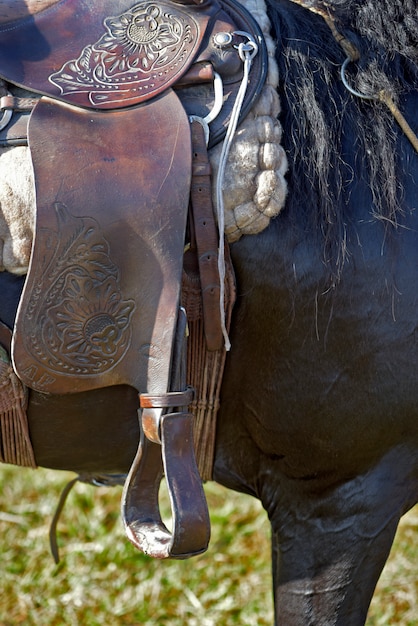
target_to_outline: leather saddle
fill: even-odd
[[[139,392],[141,411],[141,442],[123,491],[122,512],[128,537],[138,548],[153,556],[182,558],[205,551],[209,540],[209,517],[193,450],[192,417],[187,411],[193,392],[185,386],[183,361],[187,322],[179,300],[192,172],[193,150],[189,114],[203,118],[213,105],[212,83],[215,76],[221,76],[225,85],[221,113],[210,134],[210,142],[218,141],[225,131],[242,74],[242,64],[237,49],[249,31],[261,46],[261,33],[248,14],[232,0],[222,1],[165,0],[137,2],[130,0],[61,0],[39,12],[0,26],[0,76],[8,82],[41,95],[30,116],[28,136],[35,177],[37,210],[35,236],[28,275],[19,307],[12,342],[13,365],[19,377],[28,387],[47,394],[63,394],[128,383]],[[167,530],[158,511],[158,485],[165,474],[172,503],[173,531]],[[266,76],[265,52],[255,66],[245,106],[249,109]]]

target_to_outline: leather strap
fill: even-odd
[[[208,157],[203,126],[199,121],[193,121],[191,125],[193,153],[192,151],[192,160],[191,207],[200,276],[203,309],[204,329],[208,351],[214,351],[220,349],[223,344],[223,339],[219,304],[220,292],[220,280],[218,268],[218,231],[215,219],[212,201],[211,168]]]
[[[7,110],[11,110],[15,112],[24,112],[28,113],[32,111],[38,100],[37,98],[27,98],[15,96],[11,94],[4,94],[0,99],[0,110],[3,111]]]
[[[0,147],[23,146],[27,146],[27,128],[30,114],[37,102],[39,98],[30,98],[13,95],[4,81],[0,79]]]
[[[192,403],[194,394],[192,389],[190,388],[183,392],[170,392],[158,395],[140,394],[140,405],[142,409],[142,428],[147,438],[151,441],[155,443],[161,444],[161,432],[160,428],[163,411],[169,408],[173,409],[175,407],[180,408],[181,406],[186,407]]]
[[[144,394],[140,394],[140,404],[141,408],[170,408],[182,406],[188,406],[193,400],[193,396],[194,394],[192,389],[187,389],[186,391],[174,392],[168,392],[165,394],[158,395]]]

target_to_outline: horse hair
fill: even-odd
[[[282,122],[284,129],[283,144],[290,160],[288,210],[296,209],[299,216],[301,207],[307,206],[305,218],[325,237],[325,258],[337,280],[347,258],[346,235],[347,211],[349,196],[356,184],[354,172],[362,172],[362,178],[368,181],[373,217],[396,227],[401,212],[399,198],[402,192],[402,174],[399,167],[395,145],[398,130],[392,115],[382,103],[353,97],[342,85],[340,69],[346,55],[334,38],[322,17],[286,0],[268,0],[268,12],[277,41],[277,58],[281,83],[280,91],[283,102]],[[396,102],[416,87],[418,79],[418,19],[415,0],[329,0],[325,3],[317,2],[333,15],[337,28],[359,51],[361,59],[350,70],[349,79],[355,89],[369,95],[385,88]],[[349,155],[355,141],[355,162]],[[320,207],[314,212],[311,207]]]

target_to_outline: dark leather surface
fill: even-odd
[[[126,482],[122,502],[122,514],[125,524],[127,535],[131,542],[143,552],[155,558],[185,558],[206,550],[210,536],[210,523],[205,499],[193,452],[192,415],[185,413],[164,415],[161,422],[162,451],[164,466],[161,461],[161,447],[144,437]],[[167,479],[167,484],[170,494],[173,513],[173,532],[168,531],[159,514],[158,497],[159,485],[164,472]]]
[[[191,190],[191,219],[194,229],[194,236],[199,268],[205,335],[208,350],[218,350],[222,348],[223,340],[220,311],[220,280],[218,266],[218,254],[219,236],[212,201],[211,168],[208,157],[202,125],[195,120],[191,125],[192,133],[193,155],[192,163],[193,167],[193,172]]]
[[[208,21],[220,8],[216,1],[184,6],[180,4],[163,0],[153,4],[145,2],[135,4],[130,0],[94,0],[88,3],[77,0],[62,0],[53,6],[34,15],[0,28],[0,75],[7,80],[36,92],[52,96],[83,107],[108,109],[119,108],[149,99],[164,91],[184,74],[193,61],[200,46]]]
[[[36,179],[37,203],[37,222],[31,263],[16,322],[13,354],[16,368],[25,384],[39,391],[54,393],[72,393],[105,386],[128,383],[140,391],[160,393],[167,391],[168,367],[166,355],[170,354],[177,314],[191,169],[190,124],[176,95],[170,90],[151,105],[106,114],[73,109],[52,101],[40,101],[32,115],[29,137]]]

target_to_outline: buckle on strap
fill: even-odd
[[[8,106],[10,98],[12,97],[10,93],[8,93],[0,99],[0,112],[1,116],[0,121],[0,131],[7,127],[11,120],[13,113],[13,107]]]
[[[140,407],[143,409],[142,414],[142,426],[144,433],[149,440],[155,443],[162,444],[160,431],[162,415],[164,409],[186,407],[191,404],[194,398],[194,388],[188,387],[185,391],[169,392],[162,394],[140,394]],[[182,413],[169,413],[173,416],[178,415],[182,415]]]

